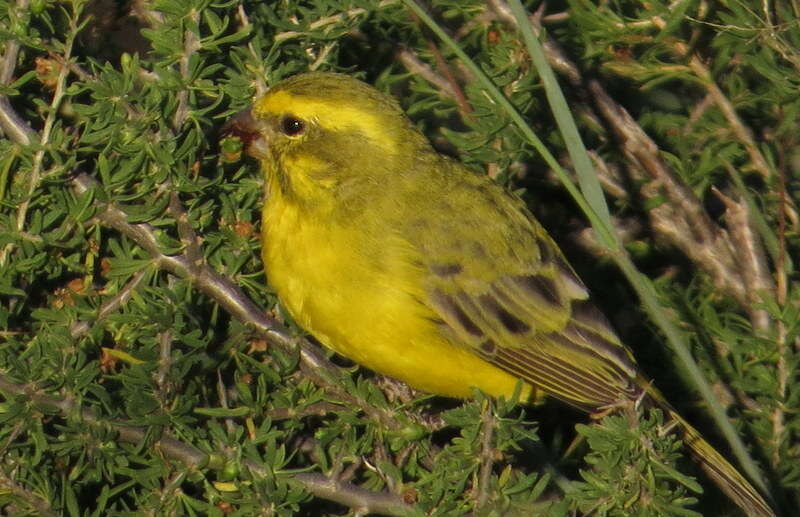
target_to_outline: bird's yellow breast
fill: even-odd
[[[409,256],[411,252],[403,242],[383,236],[379,255],[364,253],[365,249],[376,249],[374,241],[367,243],[362,239],[374,239],[358,228],[349,228],[303,213],[301,208],[277,195],[271,195],[263,211],[263,258],[269,280],[282,303],[298,324],[309,331],[324,345],[370,369],[401,380],[422,391],[453,397],[469,397],[473,386],[495,396],[512,396],[518,382],[517,378],[484,361],[466,348],[449,342],[440,331],[433,314],[422,302],[422,274]],[[526,385],[522,397],[527,397],[530,390]]]

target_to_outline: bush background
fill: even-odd
[[[694,388],[695,377],[683,368],[627,282],[549,166],[472,73],[402,1],[98,1],[0,0],[0,370],[0,504],[7,515],[467,515],[738,515],[738,511],[695,469],[656,413],[635,415],[631,409],[595,422],[556,403],[524,409],[509,401],[455,401],[420,395],[319,349],[283,316],[264,280],[258,253],[262,180],[256,167],[219,142],[221,124],[280,78],[310,69],[349,72],[393,94],[437,147],[520,193],[567,253],[650,377],[721,451],[728,447]],[[800,294],[792,261],[798,251],[800,32],[796,2],[604,1],[525,3],[575,117],[614,216],[613,222],[639,270],[653,281],[663,312],[679,329],[718,399],[783,507],[799,507],[798,330]],[[568,171],[573,167],[514,19],[504,1],[435,0],[423,7],[494,82]]]

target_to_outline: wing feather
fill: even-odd
[[[436,232],[438,240],[418,243],[421,264],[426,275],[426,297],[422,300],[435,314],[444,335],[452,342],[466,347],[487,361],[564,401],[585,410],[593,410],[640,394],[635,361],[620,341],[604,316],[589,300],[588,291],[545,231],[525,213],[520,204],[507,197],[497,198],[490,210],[503,210],[504,226],[476,231],[476,221],[464,220],[450,222],[453,228]],[[492,190],[485,199],[501,195]]]

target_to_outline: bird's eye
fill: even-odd
[[[305,123],[301,120],[295,117],[291,116],[285,116],[281,121],[281,130],[285,135],[290,136],[297,136],[301,134],[305,131]]]

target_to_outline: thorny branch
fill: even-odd
[[[777,351],[778,355],[777,368],[780,401],[785,399],[787,369],[785,351],[785,330],[782,322],[772,322],[766,310],[756,308],[766,296],[781,300],[781,290],[769,271],[761,237],[757,233],[746,201],[723,196],[726,207],[726,231],[709,218],[701,202],[661,158],[657,146],[621,105],[616,103],[597,80],[585,83],[578,70],[549,39],[544,45],[547,58],[553,68],[567,78],[573,88],[592,93],[581,97],[593,99],[597,110],[621,142],[633,176],[639,180],[648,178],[652,181],[642,189],[641,194],[646,200],[665,194],[668,201],[649,211],[654,230],[684,252],[700,268],[710,275],[715,285],[732,297],[748,312],[752,326],[759,333],[764,334],[775,324],[778,335]],[[691,121],[712,103],[717,105],[730,124],[736,137],[749,154],[753,167],[765,178],[772,176],[772,170],[755,143],[752,132],[739,118],[733,106],[718,86],[700,58],[681,42],[672,42],[677,54],[688,58],[690,70],[701,79],[708,92],[706,99],[694,112]],[[778,454],[780,441],[785,437],[784,409],[779,405],[772,411],[773,449]],[[503,0],[492,0],[492,6],[506,23],[515,24],[514,18]],[[783,220],[784,213],[797,226],[796,209],[788,203],[781,202],[778,219]],[[784,262],[782,245],[775,264],[778,269]],[[656,18],[653,23],[663,28],[663,20]],[[752,402],[745,397],[740,397],[746,406]],[[534,29],[539,28],[535,19],[530,19]],[[773,455],[773,465],[778,465],[779,458]],[[778,280],[784,272],[778,271]]]
[[[180,74],[183,80],[188,82],[190,78],[190,70],[189,65],[192,55],[200,48],[200,44],[195,33],[191,30],[184,31],[184,45],[183,52],[179,61],[179,68]],[[184,84],[182,88],[177,94],[178,106],[175,112],[173,120],[173,129],[178,132],[189,114],[188,101],[189,97],[188,84]],[[199,16],[198,11],[192,10],[190,16],[193,22],[197,23]]]
[[[327,26],[334,25],[346,19],[351,19],[367,13],[367,9],[358,7],[347,11],[333,15],[317,19],[310,23],[307,28],[301,31],[286,31],[275,35],[274,39],[276,43],[305,35],[309,31],[317,30]],[[400,0],[381,0],[376,9],[381,9],[389,5],[398,3]]]
[[[704,249],[705,258],[713,263],[708,265],[716,282],[726,275],[731,284],[723,287],[739,301],[751,305],[752,300],[741,292],[756,292],[750,288],[770,278],[763,271],[763,255],[758,238],[750,227],[745,205],[727,197],[729,234],[707,219],[698,199],[686,199],[686,207],[698,220],[691,221],[675,207],[663,213],[651,212],[653,220],[674,223],[679,218],[688,228],[673,235],[656,224],[654,226],[684,251],[699,244]],[[279,324],[254,305],[232,284],[202,263],[202,255],[191,249],[192,237],[191,226],[177,215],[179,231],[186,247],[185,255],[167,257],[158,250],[152,227],[126,223],[124,211],[109,205],[97,216],[100,223],[117,229],[134,240],[153,256],[154,264],[179,276],[188,277],[204,292],[219,302],[234,315],[249,323],[274,343],[291,347],[299,345]],[[645,171],[664,184],[659,186],[672,193],[671,198],[685,193],[679,181],[658,157],[658,150],[635,123],[633,129],[627,128],[626,112],[611,102],[601,105],[607,109],[607,122],[625,137],[635,141],[638,129],[646,140],[636,142],[641,149],[629,152],[628,157],[634,168]],[[383,502],[376,502],[374,493],[369,492],[316,475],[298,474],[298,480],[311,492],[321,497],[340,502],[359,511],[376,511],[385,502],[390,508],[399,501],[391,495]],[[12,141],[25,146],[38,137],[16,113],[6,99],[0,95],[0,126]],[[158,443],[167,456],[195,466],[216,464],[220,460],[168,437]],[[545,45],[552,66],[576,86],[584,82],[577,69],[551,41]],[[333,366],[318,355],[314,346],[301,340],[299,344],[305,370],[315,376]],[[143,277],[141,271],[116,295],[105,303],[97,315],[98,320],[116,310],[126,302]],[[6,42],[6,52],[0,65],[0,80],[7,84],[13,74],[13,67],[18,49],[13,42]],[[144,439],[144,429],[125,427],[118,430],[121,439],[137,443]],[[28,388],[17,386],[21,391],[13,391],[9,381],[0,376],[0,389],[9,393],[31,393]],[[73,180],[76,190],[83,191],[91,187],[91,179],[82,175]],[[39,403],[50,404],[64,411],[74,411],[74,405],[68,407],[55,399],[46,400],[37,395]],[[746,266],[751,272],[743,279],[732,273],[738,271],[737,260],[748,260]],[[170,201],[170,208],[179,215],[181,207],[175,195]],[[90,327],[86,323],[72,330],[76,338]],[[27,9],[28,0],[18,0],[17,8]],[[495,7],[502,14],[503,2],[494,0]],[[743,228],[732,228],[734,221],[742,221]],[[702,267],[708,264],[699,257],[694,257]],[[91,422],[99,422],[98,418],[90,411]],[[658,195],[655,187],[644,195]],[[331,19],[324,23],[336,23],[341,19]],[[245,16],[241,16],[242,24],[248,23]],[[293,33],[284,33],[285,38],[293,37]],[[746,141],[747,132],[738,136]],[[692,227],[692,222],[699,222],[700,227]],[[368,498],[366,502],[359,499],[363,494]],[[740,253],[741,242],[746,253]],[[381,6],[395,2],[387,0]],[[360,493],[350,494],[351,488]],[[751,315],[755,323],[758,315]],[[680,235],[691,236],[681,240]]]
[[[264,79],[266,75],[265,70],[262,68],[256,71],[254,82],[254,89],[257,98],[265,94],[267,90],[267,86]],[[252,26],[243,5],[239,5],[237,11],[237,19],[241,28],[247,30],[249,30]],[[248,41],[247,46],[249,52],[251,56],[258,57],[258,54],[253,44],[253,41]]]
[[[24,502],[39,515],[46,517],[55,517],[58,515],[52,509],[48,500],[40,493],[27,487],[23,486],[16,480],[15,473],[19,466],[18,461],[12,460],[10,461],[5,461],[0,470],[0,487],[6,494],[11,494],[18,499]],[[26,426],[22,420],[17,420],[0,449],[0,457],[4,456],[8,450],[16,441]],[[28,513],[21,508],[16,508],[10,505],[3,509],[13,514],[16,511],[21,514]]]
[[[495,421],[492,402],[485,399],[482,409],[481,436],[481,447],[479,477],[477,485],[476,509],[479,511],[485,507],[489,497],[491,476],[495,460],[494,437]]]
[[[28,145],[34,141],[35,133],[26,122],[16,114],[5,95],[0,94],[0,129],[12,140],[22,145]],[[5,85],[10,84],[13,77],[20,48],[19,42],[12,39],[5,42],[5,52],[0,61],[0,84]],[[9,14],[18,16],[28,10],[29,0],[18,0],[14,9],[10,10]]]
[[[42,147],[34,155],[32,167],[28,174],[28,186],[27,197],[17,207],[16,232],[22,232],[25,227],[32,196],[42,179],[45,156],[45,151],[56,123],[58,111],[66,93],[66,80],[70,70],[67,66],[62,65],[59,70],[53,95],[39,140]],[[80,14],[80,6],[76,5],[70,19],[70,25],[63,51],[62,63],[68,63],[71,59],[73,44],[80,29],[77,20]],[[4,263],[14,247],[14,243],[8,243],[0,252],[0,264]],[[30,132],[24,131],[24,127],[12,126],[17,131],[22,130],[22,134],[17,135],[23,138],[17,143],[21,143]],[[13,113],[9,105],[7,110]],[[16,59],[16,51],[12,53]],[[8,117],[10,121],[16,117]]]
[[[649,179],[650,183],[643,188],[641,194],[647,200],[664,194],[670,200],[649,211],[653,229],[683,252],[710,276],[716,286],[733,298],[749,312],[754,328],[763,330],[768,321],[764,311],[752,308],[764,293],[774,292],[774,283],[768,273],[761,265],[766,263],[766,256],[741,252],[727,231],[714,223],[707,214],[701,202],[661,158],[659,148],[622,106],[617,103],[597,81],[586,81],[577,67],[553,40],[547,39],[543,45],[549,64],[577,90],[580,98],[592,99],[596,110],[607,124],[622,143],[631,173],[638,179]],[[509,24],[516,24],[508,6],[503,0],[491,0],[490,4],[500,19]],[[757,234],[736,231],[750,240],[744,250],[762,250]],[[738,272],[744,267],[756,275],[745,278]],[[538,21],[532,16],[531,22],[535,30],[541,30]],[[610,171],[609,167],[601,167],[601,171]],[[603,181],[604,186],[615,182]],[[734,224],[729,218],[728,227]]]
[[[153,228],[145,224],[129,224],[125,213],[114,206],[98,204],[97,220],[104,225],[118,230],[136,242],[153,257],[155,266],[181,277],[190,278],[196,287],[216,301],[236,318],[248,324],[272,343],[287,348],[299,348],[303,373],[316,383],[348,403],[360,408],[372,418],[381,422],[387,428],[396,428],[400,423],[391,414],[364,402],[332,382],[337,368],[320,354],[318,348],[305,340],[291,337],[279,322],[270,317],[241,292],[235,284],[206,265],[202,259],[197,238],[177,197],[173,195],[170,200],[169,210],[176,218],[180,235],[186,249],[186,255],[168,256],[160,252]],[[319,474],[299,473],[292,477],[306,489],[316,496],[348,506],[358,513],[376,513],[388,515],[408,515],[412,509],[393,494],[372,492]],[[187,466],[217,468],[224,466],[224,461],[214,455],[209,455],[173,438],[164,435],[155,446],[167,457],[184,462]],[[0,124],[8,137],[22,146],[38,140],[38,135],[19,117],[6,99],[2,97],[0,104]],[[64,414],[74,411],[76,406],[73,402],[52,398],[17,384],[0,373],[0,390],[9,395],[27,395],[34,404],[61,410]],[[132,443],[142,443],[148,429],[101,421],[95,413],[83,408],[80,413],[87,422],[113,428],[120,440]],[[137,272],[124,288],[101,306],[94,321],[102,320],[125,304],[145,276],[144,271]],[[80,194],[94,187],[95,181],[87,175],[79,174],[73,181],[74,190]],[[10,77],[8,64],[16,60],[14,48],[7,45],[3,61],[4,77]],[[90,328],[90,322],[80,321],[71,327],[71,335],[76,338],[86,334]],[[246,465],[253,473],[265,474],[264,467],[247,460]],[[68,71],[75,71],[75,67],[65,65],[61,71],[62,85]],[[419,423],[428,427],[428,422],[421,418]],[[408,420],[415,420],[411,414]]]
[[[256,305],[231,281],[203,262],[199,263],[185,255],[166,255],[161,252],[153,227],[144,223],[132,224],[127,222],[127,215],[115,205],[97,202],[98,212],[95,217],[103,225],[113,228],[130,238],[151,255],[155,266],[183,278],[188,278],[196,288],[214,300],[234,317],[251,326],[270,342],[290,350],[299,349],[302,372],[319,386],[351,403],[388,428],[395,428],[401,424],[390,413],[358,399],[332,381],[338,368],[322,356],[318,347],[303,339],[293,338],[281,324]],[[81,173],[72,181],[77,194],[83,194],[95,186],[95,181],[87,175]],[[409,414],[409,418],[429,427],[428,423]]]
[[[356,511],[394,516],[406,516],[413,513],[413,508],[403,502],[400,496],[382,492],[374,492],[315,473],[295,473],[288,476],[310,493],[322,498],[342,504]],[[60,399],[47,395],[30,385],[17,384],[4,374],[0,372],[0,390],[7,395],[16,397],[21,396],[32,402],[35,406],[46,409],[57,410],[64,416],[73,415],[78,411],[83,421],[95,427],[108,429],[116,433],[118,439],[126,443],[140,444],[148,438],[148,428],[113,422],[101,418],[91,409],[80,407],[74,400],[66,398]],[[190,468],[208,468],[216,470],[223,470],[235,458],[227,458],[218,453],[208,453],[178,440],[165,433],[152,446],[168,459],[179,461]],[[243,460],[243,466],[255,475],[264,476],[268,474],[264,466],[252,460]]]

